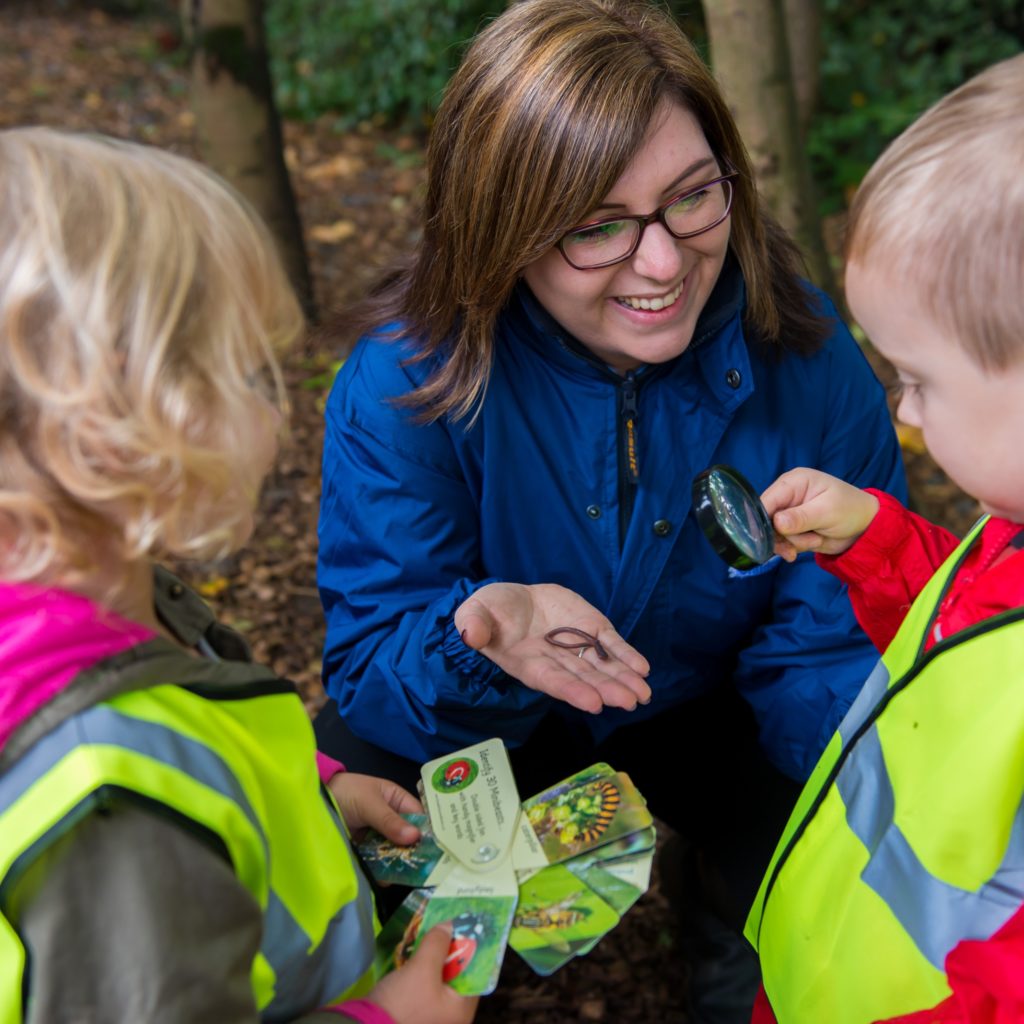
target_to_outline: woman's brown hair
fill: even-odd
[[[769,345],[809,352],[825,334],[799,278],[802,265],[798,250],[763,208],[746,152],[727,106],[708,68],[668,12],[645,0],[519,0],[476,36],[449,84],[435,120],[427,154],[428,174],[422,237],[411,259],[388,275],[370,298],[333,326],[364,329],[400,320],[402,337],[414,340],[418,359],[439,355],[443,361],[429,379],[403,400],[429,421],[448,415],[458,419],[471,413],[483,396],[492,363],[496,322],[523,269],[543,254],[601,203],[642,146],[659,103],[669,97],[695,114],[717,159],[737,172],[730,244],[744,275],[748,295],[747,322],[757,336]]]

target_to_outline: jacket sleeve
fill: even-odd
[[[845,553],[835,556],[815,555],[817,563],[846,584],[858,622],[879,651],[884,651],[889,645],[918,594],[959,543],[955,535],[908,510],[899,502],[885,493],[870,489],[880,501],[879,510],[866,531]]]
[[[888,1019],[878,1024],[1008,1024],[1021,1020],[1021,1009],[1024,1005],[1024,907],[1019,907],[1014,915],[988,940],[962,940],[949,954],[944,965],[951,994],[939,1004],[931,1008]]]
[[[478,502],[469,479],[471,468],[461,464],[448,430],[443,423],[421,424],[388,400],[387,389],[376,380],[380,360],[364,366],[365,349],[357,349],[335,384],[327,406],[319,533],[318,584],[326,618],[323,676],[329,694],[336,699],[345,722],[361,738],[421,762],[489,736],[489,713],[500,718],[502,736],[512,745],[526,738],[551,701],[509,678],[492,662],[464,645],[454,626],[455,609],[474,591],[495,580],[484,576],[480,563]]]
[[[756,714],[763,748],[779,769],[797,780],[805,780],[879,656],[857,623],[844,585],[819,567],[809,553],[790,563],[782,563],[775,569],[772,614],[754,630],[749,645],[739,653],[734,680]],[[860,487],[877,487],[905,501],[906,487],[901,454],[881,386],[845,327],[840,326],[826,349],[818,394],[808,396],[807,421],[822,424],[816,467]]]

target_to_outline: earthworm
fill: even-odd
[[[586,650],[592,647],[600,660],[609,660],[609,655],[597,638],[582,630],[574,627],[558,627],[545,634],[545,640],[555,646],[570,649],[578,649],[580,658]],[[554,638],[559,634],[569,633],[579,638],[582,642],[567,642]]]

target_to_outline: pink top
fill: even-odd
[[[0,686],[0,749],[5,744],[18,725],[55,697],[80,673],[100,661],[153,638],[156,634],[150,628],[123,619],[83,596],[67,591],[24,584],[0,583],[0,661],[4,666],[4,677]],[[46,636],[59,622],[61,634],[61,644],[47,644]]]
[[[353,1000],[337,1005],[321,1008],[324,1010],[346,1016],[362,1024],[395,1024],[394,1020],[388,1012],[376,1004],[364,998]]]

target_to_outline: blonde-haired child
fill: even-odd
[[[762,495],[788,559],[812,549],[822,566],[848,583],[858,620],[884,653],[802,793],[748,921],[747,933],[761,957],[764,985],[755,1022],[1007,1022],[1024,1020],[1024,360],[1024,61],[1023,55],[987,69],[930,109],[887,150],[868,174],[853,204],[848,232],[846,286],[851,309],[879,350],[896,367],[902,392],[897,415],[920,429],[932,455],[953,480],[977,498],[987,514],[962,541],[915,515],[886,494],[861,490],[812,469],[795,469],[776,480]]]
[[[36,128],[0,131],[0,1021],[338,1021],[457,1024],[471,1019],[476,1007],[441,982],[448,937],[443,927],[430,934],[407,966],[375,984],[371,965],[376,921],[368,885],[354,859],[338,808],[351,830],[372,824],[400,842],[417,838],[397,812],[420,809],[414,797],[388,782],[344,772],[315,753],[311,726],[292,685],[250,662],[243,640],[217,623],[202,602],[153,562],[159,556],[213,557],[232,551],[249,537],[258,490],[276,452],[284,395],[275,352],[298,334],[302,319],[267,232],[247,206],[211,173],[185,159],[139,145]]]

